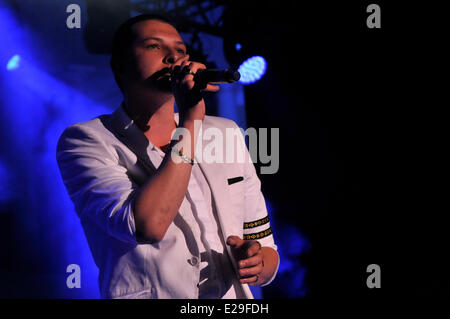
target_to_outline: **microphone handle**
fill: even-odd
[[[240,78],[240,73],[234,70],[224,69],[226,70],[212,69],[201,69],[196,72],[194,77],[194,81],[198,81],[200,82],[213,84],[230,83],[237,82]]]

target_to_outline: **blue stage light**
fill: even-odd
[[[236,51],[240,51],[242,49],[242,45],[240,43],[236,43],[235,46]]]
[[[18,68],[20,64],[20,55],[16,54],[9,60],[7,64],[6,69],[10,71]]]
[[[2,202],[6,202],[9,200],[13,197],[13,192],[11,189],[11,182],[12,180],[10,170],[5,163],[1,160],[0,161],[0,205]]]
[[[243,84],[250,84],[254,83],[262,78],[266,71],[267,67],[267,63],[265,59],[261,56],[254,56],[247,59],[239,66],[238,71],[241,75],[239,82]]]

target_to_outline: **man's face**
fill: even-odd
[[[142,86],[149,89],[153,88],[164,91],[170,91],[170,85],[168,73],[171,66],[181,63],[181,59],[187,57],[186,50],[186,46],[175,28],[169,24],[156,20],[147,20],[136,23],[131,27],[134,34],[134,40],[131,45],[130,51],[130,58],[127,63],[123,77],[123,83],[127,86],[126,84]]]

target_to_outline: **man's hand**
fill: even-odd
[[[237,262],[240,278],[240,282],[243,284],[258,285],[264,283],[264,278],[260,278],[264,269],[264,257],[261,249],[261,245],[258,241],[250,240],[244,240],[237,236],[229,236],[227,239],[227,244],[232,247],[232,251]]]
[[[200,69],[206,69],[206,66],[197,62],[188,61],[189,56],[187,56],[176,63],[172,68],[172,88],[180,114],[180,118],[181,122],[192,120],[203,120],[205,113],[205,105],[201,93],[203,91],[217,92],[219,90],[219,86],[205,83],[198,83],[194,81],[194,74]]]

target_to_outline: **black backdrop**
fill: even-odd
[[[443,40],[439,6],[403,2],[394,4],[378,1],[382,11],[382,29],[369,29],[366,25],[366,8],[371,2],[341,1],[281,4],[272,2],[258,11],[259,18],[251,22],[262,31],[256,41],[263,43],[271,62],[267,79],[246,88],[248,125],[256,127],[280,127],[280,171],[274,175],[261,175],[264,189],[272,198],[279,215],[303,231],[312,242],[311,252],[301,257],[308,270],[307,281],[312,296],[378,296],[382,295],[449,296],[449,280],[445,274],[449,264],[446,260],[447,243],[443,190],[439,184],[445,173],[440,167],[446,142],[443,137],[444,119],[441,113],[444,84],[435,74],[440,72]],[[366,267],[373,263],[381,265],[382,289],[368,289],[366,285]],[[264,295],[275,297],[281,292],[269,288]]]

